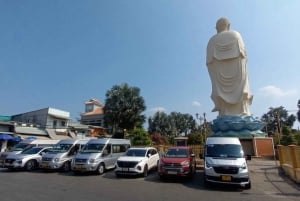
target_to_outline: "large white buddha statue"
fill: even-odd
[[[212,85],[212,92],[211,97],[215,105],[213,112],[218,111],[220,116],[250,116],[250,107],[253,97],[250,91],[247,68],[247,56],[245,46],[241,35],[236,31],[230,30],[230,23],[228,19],[224,18],[220,18],[216,24],[217,33],[209,40],[207,48],[207,58],[206,62]]]

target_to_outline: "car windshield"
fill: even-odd
[[[28,145],[29,144],[20,143],[18,144],[17,144],[13,147],[12,147],[11,151],[21,151],[25,149]]]
[[[129,149],[126,154],[126,156],[131,156],[144,157],[146,154],[146,150],[144,149]]]
[[[51,153],[62,153],[66,152],[71,148],[72,144],[57,144],[53,146],[53,148],[48,152]]]
[[[206,146],[206,156],[209,157],[214,157],[231,158],[240,158],[244,156],[244,154],[241,145],[233,144],[211,144]]]
[[[34,147],[27,150],[23,150],[25,151],[21,152],[21,154],[27,154],[28,155],[32,154],[36,154],[43,148],[41,147]]]
[[[82,149],[80,152],[81,153],[101,153],[105,144],[86,144]]]
[[[165,157],[170,158],[184,158],[188,157],[188,150],[186,149],[170,149],[165,153]]]

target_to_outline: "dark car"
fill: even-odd
[[[159,164],[158,173],[160,177],[160,178],[164,178],[167,176],[184,176],[184,177],[188,176],[192,177],[195,173],[196,171],[196,167],[195,154],[193,153],[191,148],[184,146],[179,146],[177,147],[170,147],[166,152],[161,158]]]

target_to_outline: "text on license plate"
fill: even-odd
[[[221,178],[222,181],[231,181],[231,176],[226,175],[222,175]]]
[[[122,168],[123,173],[124,172],[128,172],[129,170],[129,168]]]
[[[83,168],[83,165],[75,165],[75,169],[78,169],[79,170]]]

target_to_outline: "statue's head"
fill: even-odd
[[[227,18],[223,17],[219,19],[216,24],[216,28],[218,33],[219,33],[223,31],[228,31],[230,28],[230,22]]]

